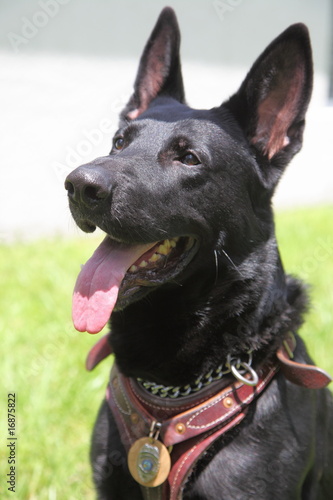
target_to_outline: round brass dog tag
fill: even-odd
[[[155,487],[161,485],[167,478],[169,474],[171,466],[171,460],[169,452],[163,443],[151,437],[144,437],[134,442],[129,451],[128,456],[128,467],[133,478],[140,484],[147,487]]]

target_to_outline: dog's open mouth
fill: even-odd
[[[78,276],[73,295],[73,320],[75,328],[79,331],[86,331],[90,333],[98,333],[106,324],[115,308],[120,309],[147,292],[147,287],[158,286],[170,281],[180,274],[191,260],[196,252],[196,240],[189,236],[170,238],[156,243],[133,245],[129,246],[115,241],[107,236],[84,266]]]

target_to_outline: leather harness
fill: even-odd
[[[249,406],[265,389],[279,370],[293,383],[311,389],[323,388],[333,380],[325,371],[315,366],[298,363],[292,360],[296,343],[294,335],[288,334],[272,359],[255,369],[259,379],[255,387],[236,380],[226,387],[226,381],[221,379],[193,394],[175,399],[162,398],[149,393],[134,379],[128,378],[121,374],[116,364],[113,365],[106,393],[106,398],[117,425],[121,439],[127,453],[133,444],[142,437],[153,436],[164,444],[169,450],[171,459],[171,468],[166,481],[159,486],[153,487],[140,486],[145,500],[180,500],[186,482],[200,458],[215,440],[240,423],[246,415]],[[86,367],[91,370],[113,351],[108,341],[108,335],[104,335],[91,350],[87,358]]]

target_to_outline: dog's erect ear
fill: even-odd
[[[181,102],[184,102],[184,90],[181,69],[179,49],[180,47],[180,33],[175,13],[170,7],[166,7],[162,11],[160,15],[142,54],[136,79],[134,86],[134,92],[127,105],[122,113],[122,117],[128,119],[135,119],[148,108],[152,100],[158,96],[162,95],[166,95],[174,98]]]
[[[232,111],[246,134],[250,144],[254,145],[257,151],[274,165],[280,168],[286,165],[291,158],[301,148],[305,115],[311,95],[312,87],[312,58],[310,41],[308,31],[304,24],[294,24],[287,29],[271,43],[253,65],[238,92],[228,101],[227,105]]]

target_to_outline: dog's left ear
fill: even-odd
[[[172,97],[181,102],[184,102],[184,88],[181,70],[180,55],[180,32],[176,16],[174,12],[170,7],[166,7],[162,11],[160,15],[142,54],[137,75],[134,86],[134,92],[120,117],[130,120],[135,119],[148,108],[150,104],[157,96],[166,95]]]
[[[280,171],[301,148],[305,115],[311,95],[313,74],[311,48],[308,30],[304,24],[296,24],[291,26],[270,44],[254,64],[237,93],[226,103],[245,132],[250,144],[254,146],[256,153],[262,157],[262,163],[276,167]],[[270,181],[275,185],[279,177],[279,173],[275,171],[274,178],[270,177]]]

